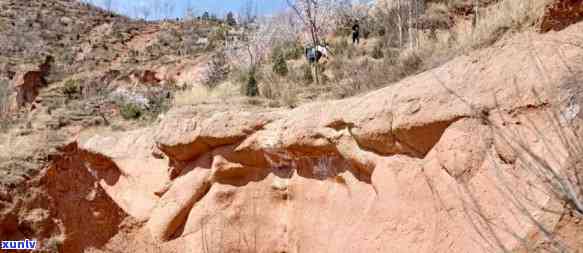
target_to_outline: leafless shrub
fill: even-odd
[[[386,85],[390,82],[391,78],[395,78],[392,73],[395,68],[387,65],[382,62],[377,62],[366,58],[362,60],[354,62],[345,62],[346,66],[342,67],[340,71],[335,74],[335,76],[338,80],[334,82],[337,87],[334,89],[338,97],[342,98],[356,95],[363,92],[381,87]]]
[[[304,42],[308,42],[313,45],[320,43],[322,38],[327,34],[331,33],[336,25],[336,21],[338,6],[347,3],[341,3],[340,1],[332,0],[286,0],[288,6],[292,9],[300,23],[308,33],[301,35],[306,35],[309,37],[304,38]]]
[[[481,205],[474,197],[475,193],[469,187],[464,187],[464,193],[471,199],[466,203],[471,221],[481,224],[488,224],[491,228],[487,229],[483,239],[501,250],[509,250],[501,239],[508,235],[514,236],[516,241],[521,243],[520,248],[525,251],[570,252],[575,249],[569,247],[567,242],[556,233],[554,223],[541,219],[540,213],[557,217],[575,217],[579,219],[583,218],[583,164],[581,160],[583,156],[583,140],[573,125],[565,122],[554,108],[543,112],[542,120],[531,117],[525,117],[525,122],[520,129],[507,128],[493,122],[489,123],[494,134],[512,158],[503,162],[512,164],[515,168],[512,172],[493,161],[497,176],[496,188],[499,193],[509,204],[508,208],[516,212],[518,218],[533,226],[540,236],[536,238],[521,238],[515,235],[517,231],[506,225],[493,223],[488,220],[482,210]],[[524,140],[530,135],[540,139],[543,144],[545,152],[534,149],[532,144]],[[539,193],[545,194],[548,199],[547,205],[543,205],[532,196],[527,195],[532,189],[525,188],[532,188]],[[534,178],[528,185],[517,185],[509,182],[524,181],[524,175]],[[492,157],[488,159],[508,159],[508,157],[500,158]]]
[[[340,97],[354,95],[372,89],[385,86],[402,78],[422,72],[439,66],[459,55],[474,49],[493,44],[509,31],[526,29],[531,27],[544,10],[547,0],[525,1],[504,0],[485,8],[480,9],[480,17],[473,28],[469,26],[470,30],[459,31],[453,28],[448,13],[452,8],[460,8],[457,1],[442,1],[432,2],[425,5],[416,1],[396,1],[380,1],[371,12],[374,16],[369,19],[370,27],[375,33],[382,35],[370,52],[360,52],[358,48],[352,47],[344,40],[333,40],[331,46],[336,55],[329,65],[329,69],[333,72],[334,80],[342,91]],[[363,56],[382,60],[382,63],[375,62],[371,64],[357,60]]]
[[[59,252],[64,243],[66,239],[66,235],[65,234],[61,234],[52,237],[47,240],[43,246],[48,250],[55,252]]]
[[[7,113],[8,107],[9,88],[8,83],[6,80],[2,79],[0,79],[0,117]]]
[[[70,79],[65,82],[62,92],[68,99],[73,99],[78,97],[80,95],[81,91],[80,83],[79,80],[71,79]]]
[[[9,129],[15,122],[16,124],[16,119],[10,110],[9,98],[10,96],[10,89],[8,80],[0,79],[0,132]]]
[[[353,51],[356,48],[351,44],[349,43],[347,39],[343,38],[339,38],[330,42],[330,48],[333,49],[335,55],[345,55]]]
[[[482,11],[474,26],[471,31],[463,33],[457,34],[459,46],[463,49],[482,47],[490,45],[497,41],[508,31],[517,31],[532,28],[540,17],[544,14],[545,7],[549,4],[549,0],[516,1],[508,0],[504,0],[489,7]]]
[[[203,29],[194,21],[187,21],[186,26],[181,29],[183,34],[181,35],[182,39],[182,44],[179,49],[179,54],[184,55],[194,54],[199,51],[204,47],[207,46],[205,43],[208,39],[204,37],[201,31]]]
[[[290,107],[296,107],[298,103],[297,92],[298,91],[297,87],[290,83],[278,82],[265,82],[260,87],[260,93],[264,97],[270,99],[274,101],[278,101],[278,104],[283,105]]]
[[[497,221],[487,214],[477,192],[466,182],[460,182],[461,190],[460,199],[463,204],[466,217],[474,227],[481,240],[494,249],[507,252],[577,252],[580,242],[575,238],[564,238],[558,231],[562,226],[558,222],[583,220],[583,135],[580,128],[583,119],[572,113],[565,113],[565,108],[545,103],[538,92],[533,89],[530,95],[538,99],[533,107],[534,111],[511,113],[501,111],[485,112],[478,108],[455,91],[448,88],[446,83],[441,82],[441,86],[468,106],[490,131],[496,148],[494,153],[488,154],[486,159],[494,172],[490,182],[495,192],[508,203],[504,210],[512,213],[514,225]],[[524,225],[535,231],[524,237]],[[519,243],[518,249],[514,248],[515,244],[507,244],[512,241]],[[533,196],[533,192],[540,196]]]
[[[378,33],[385,35],[386,43],[388,45],[393,45],[402,48],[406,46],[410,48],[414,48],[417,45],[416,30],[418,26],[417,20],[423,12],[424,5],[423,1],[416,0],[408,1],[397,0],[395,1],[379,1],[374,10],[373,9],[374,20],[373,29],[377,30]]]
[[[178,106],[187,105],[191,105],[214,99],[224,99],[228,97],[236,96],[239,92],[237,85],[231,82],[227,81],[220,84],[211,89],[207,86],[197,84],[193,85],[188,85],[185,90],[179,91],[175,94],[174,99],[174,105]]]
[[[229,61],[233,66],[250,66],[247,68],[256,68],[269,58],[275,47],[284,47],[287,49],[292,49],[289,46],[297,47],[298,39],[301,35],[301,31],[299,27],[299,22],[290,12],[284,12],[272,17],[267,18],[265,17],[256,19],[254,26],[243,28],[241,40],[237,43],[233,44],[227,50]],[[291,50],[285,54],[296,57],[298,53]]]
[[[460,1],[432,1],[428,4],[421,1],[381,1],[371,9],[367,5],[348,4],[342,1],[291,1],[287,3],[294,10],[271,18],[259,18],[243,32],[242,41],[230,45],[226,51],[231,66],[252,66],[247,69],[240,67],[240,71],[234,71],[231,79],[237,79],[236,83],[245,83],[251,70],[258,70],[256,74],[261,96],[277,99],[281,98],[281,92],[271,92],[272,82],[296,83],[295,88],[305,87],[315,81],[319,84],[333,86],[338,97],[350,96],[388,85],[401,79],[439,66],[459,55],[475,49],[495,43],[509,31],[529,28],[540,14],[546,0],[538,0],[527,3],[517,1],[505,0],[474,10],[470,9],[469,16],[474,12],[479,14],[474,26],[463,30],[464,21],[455,28],[450,16],[452,10],[469,6],[465,1],[462,6]],[[371,39],[373,47],[352,45],[343,37],[336,36],[329,41],[333,56],[326,65],[319,65],[317,70],[303,68],[296,62],[290,62],[288,68],[290,73],[283,79],[273,80],[263,73],[263,64],[273,56],[287,50],[297,57],[300,43],[310,44],[320,40],[323,36],[350,26],[355,19],[359,19],[362,29],[379,36]],[[332,82],[327,84],[321,81],[329,78]],[[304,27],[303,31],[297,27]]]
[[[207,76],[206,77],[205,83],[208,87],[213,88],[217,86],[220,82],[226,79],[228,75],[230,70],[229,65],[227,61],[226,55],[223,50],[219,50],[211,56],[211,59],[209,63]]]

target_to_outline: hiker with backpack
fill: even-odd
[[[305,54],[308,61],[311,64],[319,62],[322,58],[329,58],[330,52],[327,47],[326,42],[322,45],[319,44],[314,47],[306,47],[305,50]]]
[[[320,52],[315,48],[317,47],[305,47],[305,52],[306,58],[310,64],[312,64],[318,62],[322,56],[321,52]]]

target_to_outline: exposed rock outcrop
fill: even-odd
[[[543,32],[547,32],[552,30],[557,31],[564,29],[570,25],[583,20],[583,1],[579,0],[554,0],[545,11],[545,15],[542,17],[539,29]]]
[[[93,138],[80,144],[80,148],[93,155],[86,156],[87,164],[99,179],[99,184],[125,212],[138,220],[143,221],[148,219],[150,213],[158,201],[157,193],[163,192],[165,187],[169,182],[169,172],[167,168],[167,159],[155,157],[152,154],[154,143],[151,137],[153,133],[148,129],[120,134],[111,134],[102,138]],[[110,147],[105,150],[101,147]]]
[[[137,73],[136,74],[138,79],[140,83],[151,85],[155,85],[159,84],[161,80],[157,77],[157,73],[155,71],[149,70],[144,70]]]
[[[61,154],[53,156],[53,162],[43,170],[40,176],[16,187],[4,184],[0,185],[0,237],[4,240],[20,240],[20,238],[34,238],[38,240],[37,250],[52,252],[81,252],[90,247],[101,248],[119,231],[122,222],[127,216],[99,185],[94,173],[85,166],[85,161],[90,160],[86,152],[79,150],[74,142],[60,149]]]
[[[44,62],[37,67],[23,67],[23,70],[17,73],[13,81],[12,88],[14,92],[12,102],[11,108],[15,110],[28,104],[32,104],[39,94],[39,89],[47,85],[46,77],[47,77],[51,69],[51,65],[54,60],[51,56],[47,56]]]
[[[17,74],[13,85],[15,93],[14,98],[14,102],[12,108],[16,109],[17,108],[22,107],[33,102],[39,93],[39,89],[46,86],[46,81],[41,71],[25,71]]]
[[[578,127],[582,121],[576,114],[570,118],[553,117],[555,111],[560,114],[583,94],[571,88],[573,78],[583,70],[581,41],[582,23],[550,36],[531,33],[517,36],[516,41],[529,43],[508,43],[461,57],[443,66],[363,96],[337,101],[314,103],[291,110],[232,108],[209,105],[176,109],[166,114],[159,126],[110,136],[98,135],[78,140],[87,167],[114,202],[132,217],[147,223],[137,234],[155,239],[159,248],[169,247],[180,252],[486,252],[519,248],[522,238],[532,239],[538,230],[532,219],[552,228],[562,218],[557,213],[545,212],[541,207],[559,211],[563,208],[552,195],[544,190],[545,176],[535,165],[541,163],[560,172],[572,157],[564,140],[573,136],[559,130],[567,127],[562,121]]]

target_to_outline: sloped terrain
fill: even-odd
[[[543,239],[533,219],[551,230],[572,214],[561,212],[567,208],[545,190],[544,178],[521,155],[523,146],[558,171],[565,170],[569,160],[576,159],[564,142],[565,138],[575,138],[572,134],[561,135],[557,128],[579,129],[581,119],[577,109],[582,95],[575,81],[583,67],[580,35],[583,25],[576,24],[560,32],[544,34],[527,33],[488,49],[455,60],[443,66],[366,95],[343,100],[310,104],[291,110],[205,105],[172,109],[159,125],[123,133],[98,132],[81,136],[70,144],[61,159],[72,156],[83,161],[82,171],[88,171],[107,196],[136,223],[118,233],[103,247],[103,251],[147,252],[486,252],[533,247]],[[63,171],[74,169],[53,162],[48,170]],[[111,217],[115,212],[109,211],[104,217]]]
[[[83,131],[97,127],[112,129],[131,129],[155,120],[165,107],[178,83],[183,84],[200,77],[206,61],[197,54],[204,54],[208,45],[195,43],[191,41],[208,35],[209,30],[196,30],[195,24],[167,23],[163,24],[131,20],[76,1],[64,0],[38,1],[10,1],[0,1],[0,116],[0,206],[0,239],[34,238],[49,252],[79,252],[91,247],[101,247],[118,231],[126,215],[97,184],[96,179],[87,171],[78,171],[85,165],[77,155],[57,156],[70,150],[67,145]],[[123,119],[123,106],[134,101],[141,102],[144,121],[128,121]],[[60,166],[58,172],[53,169],[42,170],[51,160]],[[94,219],[88,219],[85,214],[91,215]],[[73,169],[60,170],[65,167]]]
[[[524,32],[498,41],[492,47],[476,50],[435,68],[366,94],[340,100],[307,103],[294,109],[269,107],[235,99],[175,107],[164,113],[161,99],[171,99],[173,91],[205,79],[212,45],[204,42],[213,28],[209,23],[135,21],[68,0],[38,1],[8,1],[0,2],[0,33],[7,42],[0,45],[0,79],[10,82],[10,99],[16,106],[9,108],[9,127],[0,131],[0,240],[39,239],[40,249],[50,252],[446,252],[548,251],[575,252],[581,249],[581,208],[576,200],[581,198],[581,134],[583,93],[579,83],[583,72],[583,23],[577,23],[579,10],[564,0],[550,8],[540,27],[548,33]],[[471,12],[469,1],[463,1],[459,12]],[[143,112],[141,121],[122,120]],[[19,44],[18,38],[35,45]]]

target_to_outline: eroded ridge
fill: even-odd
[[[542,206],[556,206],[549,193],[540,187],[541,174],[534,173],[517,151],[525,146],[549,160],[553,167],[562,168],[570,153],[565,151],[563,138],[555,134],[556,122],[548,115],[564,109],[562,97],[581,96],[564,87],[565,82],[583,66],[575,61],[583,55],[582,49],[571,42],[556,48],[557,37],[567,42],[582,40],[574,35],[583,32],[583,25],[574,25],[552,36],[529,34],[531,44],[510,43],[503,48],[482,50],[370,94],[344,100],[309,104],[292,110],[248,110],[203,106],[176,109],[167,114],[159,126],[111,136],[96,136],[78,141],[81,150],[108,158],[108,164],[86,156],[85,161],[109,196],[129,215],[144,222],[147,233],[162,245],[179,243],[188,252],[216,250],[258,252],[411,252],[413,246],[417,252],[491,252],[500,248],[513,249],[519,242],[510,232],[522,239],[536,230],[531,217],[554,225],[559,217],[540,210]],[[537,77],[540,69],[536,62],[545,62],[549,67],[544,78]],[[526,210],[531,216],[516,217]],[[577,124],[579,118],[571,117],[570,122]],[[107,179],[114,174],[118,180]],[[566,67],[565,62],[576,62]]]

